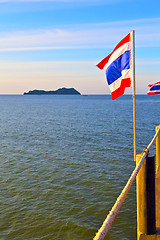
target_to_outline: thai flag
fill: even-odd
[[[127,87],[131,87],[131,74],[132,76],[130,64],[131,60],[131,46],[132,48],[131,39],[131,33],[129,33],[125,38],[121,40],[111,53],[99,63],[98,62],[97,67],[103,70],[106,70],[106,76],[107,80],[112,96],[113,100],[124,94],[125,88]]]
[[[147,95],[151,95],[160,94],[160,82],[158,82],[154,84],[150,84],[147,86],[151,88],[149,90],[147,94]]]

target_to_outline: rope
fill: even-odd
[[[103,240],[106,235],[111,227],[112,224],[122,205],[127,196],[128,193],[132,185],[135,180],[138,173],[145,159],[149,152],[149,151],[154,143],[160,131],[160,126],[147,148],[143,151],[141,159],[135,168],[130,177],[126,185],[123,189],[116,202],[109,213],[103,224],[97,233],[93,240]]]

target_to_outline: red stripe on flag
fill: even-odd
[[[110,56],[119,48],[124,44],[131,41],[131,33],[128,34],[128,35],[119,42],[112,52],[99,63],[96,65],[96,66],[102,70],[109,60]]]
[[[117,89],[111,93],[112,97],[112,101],[113,100],[117,98],[124,94],[125,90],[126,87],[130,87],[131,85],[131,79],[129,78],[125,78],[127,79],[122,79],[121,84],[121,86]]]
[[[151,87],[155,85],[159,85],[160,83],[160,82],[156,82],[158,83],[150,84],[149,83],[148,87]]]
[[[155,95],[160,94],[160,92],[148,92],[147,95]]]
[[[109,60],[109,59],[113,52],[111,53],[106,57],[99,63],[96,65],[96,66],[102,70]]]

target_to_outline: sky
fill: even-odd
[[[95,65],[99,62],[111,52],[120,40],[133,30],[135,30],[135,52],[136,86],[136,94],[146,94],[148,90],[148,84],[154,83],[160,81],[160,0],[154,0],[150,1],[144,0],[71,0],[0,0],[0,94],[22,94],[32,89],[55,90],[62,87],[73,87],[82,94],[110,94],[106,81],[105,72],[98,69]],[[126,94],[132,94],[132,89],[127,87]]]

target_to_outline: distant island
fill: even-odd
[[[37,90],[31,90],[28,92],[24,92],[24,95],[81,95],[78,91],[73,88],[60,88],[60,89],[53,91]]]

